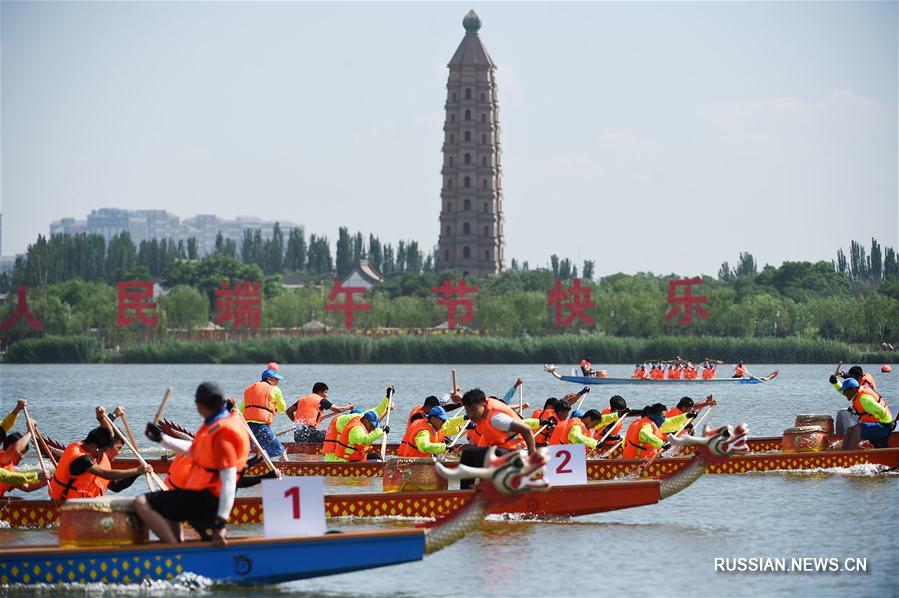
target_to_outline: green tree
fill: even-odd
[[[340,227],[338,239],[336,247],[336,272],[338,278],[342,278],[348,275],[351,270],[353,265],[352,240],[346,227]]]
[[[165,327],[177,329],[193,329],[205,325],[209,319],[209,303],[208,298],[195,288],[182,285],[177,285],[159,299],[160,309],[164,315]]]

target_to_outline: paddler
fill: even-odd
[[[407,418],[407,426],[419,419],[425,419],[434,407],[442,407],[447,413],[460,408],[461,404],[451,401],[441,404],[439,399],[434,395],[426,397],[422,405],[414,407],[410,412]],[[461,402],[461,395],[455,394],[452,397]]]
[[[23,399],[19,399],[14,407],[0,422],[0,428],[4,433],[8,433],[12,430],[17,420],[19,412],[20,413],[24,410],[27,405],[27,400]]]
[[[593,368],[592,367],[591,359],[588,355],[580,361],[580,368],[584,377],[590,377],[594,376]]]
[[[667,408],[664,404],[658,403],[642,409],[640,418],[631,423],[627,430],[623,444],[622,458],[629,459],[635,458],[642,459],[650,459],[660,450],[664,451],[668,447],[665,441],[667,433],[675,432],[691,419],[695,418],[696,414],[692,412],[666,419],[665,415]]]
[[[684,380],[696,380],[698,377],[698,370],[692,362],[688,361],[684,367],[683,376]]]
[[[294,431],[294,441],[298,443],[320,443],[325,439],[326,431],[316,429],[322,419],[324,411],[330,410],[331,414],[339,414],[352,410],[355,406],[351,403],[341,406],[335,406],[328,400],[329,386],[323,382],[317,382],[313,385],[311,394],[303,396],[286,410],[287,417],[296,424]]]
[[[583,444],[587,453],[596,447],[598,439],[593,437],[590,431],[601,424],[603,418],[598,410],[592,409],[585,412],[580,410],[573,411],[569,418],[556,427],[550,439],[549,445],[570,444]]]
[[[83,441],[70,443],[63,452],[58,462],[58,467],[49,482],[48,492],[52,500],[66,500],[72,498],[91,498],[101,496],[108,486],[117,491],[130,485],[129,479],[152,471],[152,467],[142,464],[132,469],[120,470],[112,469],[109,454],[106,450],[112,448],[115,454],[113,434],[106,427],[100,426],[90,431]],[[96,411],[98,421],[104,421],[105,409],[98,407]],[[107,482],[126,481],[113,487]]]
[[[349,423],[361,417],[365,412],[359,409],[354,409],[347,413],[342,414],[332,419],[330,423],[324,440],[322,444],[322,452],[325,461],[330,462],[338,461],[336,454],[336,449],[338,445],[338,439]],[[369,410],[379,421],[384,418],[388,409],[393,409],[394,407],[386,395],[375,408]],[[386,394],[389,395],[389,388]]]
[[[457,433],[461,428],[463,417],[459,416],[451,420],[445,410],[439,406],[435,406],[428,413],[426,418],[414,420],[407,429],[397,453],[401,457],[427,457],[431,455],[440,455],[446,453],[448,449],[446,438],[447,434]]]
[[[181,454],[189,454],[191,466],[179,489],[153,492],[139,496],[134,503],[135,512],[164,543],[175,543],[183,541],[181,522],[188,521],[205,541],[211,538],[215,546],[226,546],[226,524],[234,502],[238,472],[244,469],[249,456],[250,440],[241,417],[229,410],[221,387],[217,383],[205,382],[199,385],[195,393],[195,406],[203,421],[192,441],[174,438],[164,434],[158,426],[151,422],[147,425],[146,434],[149,439]]]
[[[884,400],[872,389],[867,385],[861,386],[855,378],[848,377],[840,384],[834,375],[830,375],[830,380],[834,387],[852,403],[851,410],[859,416],[859,423],[847,428],[842,448],[844,450],[853,450],[857,448],[861,440],[869,440],[875,448],[884,448],[888,446],[889,436],[896,427],[896,422]]]
[[[593,428],[593,436],[599,440],[606,436],[602,446],[610,448],[618,444],[621,440],[620,434],[624,423],[624,418],[631,413],[624,398],[619,395],[613,395],[609,401],[609,407],[605,408],[600,412],[601,418],[600,423]],[[608,430],[611,425],[611,431]],[[609,432],[608,436],[605,435]]]
[[[710,393],[704,400],[699,403],[695,403],[691,397],[685,396],[680,399],[675,407],[668,409],[665,414],[665,419],[671,419],[686,414],[691,413],[695,415],[705,407],[717,405],[717,402]],[[693,433],[692,424],[688,424],[683,430],[688,433]]]
[[[283,378],[279,373],[271,369],[267,369],[262,372],[261,380],[247,387],[244,391],[241,410],[249,426],[257,440],[271,458],[279,458],[283,461],[287,461],[286,451],[271,429],[275,413],[284,413],[286,407],[282,392],[278,385]]]
[[[738,363],[733,366],[734,372],[733,378],[745,378],[748,374],[748,370],[741,359]]]
[[[641,364],[636,364],[632,377],[632,378],[637,379],[642,379],[645,374],[645,367]]]
[[[24,492],[31,492],[46,486],[50,476],[41,471],[18,472],[14,469],[27,452],[31,438],[30,432],[23,435],[17,432],[11,433],[7,435],[5,430],[0,425],[0,445],[3,449],[0,453],[0,497],[10,490],[18,489]]]
[[[715,378],[716,370],[717,365],[707,359],[703,362],[702,379],[705,380],[710,380]]]
[[[378,417],[373,411],[367,411],[360,417],[351,420],[337,438],[334,456],[336,462],[362,462],[368,460],[372,444],[378,440],[385,434],[389,433],[390,429],[388,425],[378,427],[379,422]],[[380,455],[371,455],[372,460]]]
[[[860,386],[864,386],[866,385],[876,392],[878,392],[877,386],[873,376],[869,373],[865,373],[861,367],[857,365],[850,368],[847,372],[840,372],[840,377],[847,378],[851,377],[858,381]]]
[[[540,426],[544,426],[543,421],[547,422],[544,429],[535,434],[535,442],[538,447],[548,445],[554,426],[558,423],[559,419],[555,409],[559,401],[555,397],[550,397],[545,401],[543,409],[535,409],[531,417],[542,421]]]

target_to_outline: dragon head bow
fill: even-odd
[[[670,436],[669,441],[675,446],[685,447],[690,446],[698,447],[700,456],[707,462],[718,462],[736,454],[745,453],[750,450],[746,442],[749,431],[746,423],[735,426],[725,426],[713,429],[707,425],[703,431],[703,436]]]
[[[472,479],[490,480],[495,490],[503,495],[508,495],[537,490],[547,490],[550,486],[542,476],[542,469],[547,464],[546,450],[542,448],[529,457],[525,451],[516,451],[500,456],[496,456],[495,449],[491,447],[486,454],[484,467],[476,467],[461,465],[450,469],[440,462],[436,463],[437,471],[447,479],[453,480]]]

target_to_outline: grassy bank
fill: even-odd
[[[7,363],[261,363],[273,360],[285,363],[439,363],[456,364],[473,363],[575,363],[588,354],[595,364],[612,363],[634,363],[648,359],[666,359],[677,355],[696,360],[707,356],[731,362],[741,359],[749,362],[788,363],[888,363],[896,360],[897,353],[859,351],[846,343],[802,338],[783,338],[662,337],[647,339],[578,335],[524,338],[457,336],[423,337],[417,336],[389,337],[378,340],[353,335],[332,335],[312,338],[278,337],[245,340],[238,343],[170,341],[130,345],[118,352],[102,349],[96,339],[76,336],[48,337],[20,341],[10,347],[6,356]]]

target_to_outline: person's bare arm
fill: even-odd
[[[146,465],[140,465],[134,468],[123,470],[117,470],[107,469],[94,464],[86,471],[96,476],[108,480],[119,480],[146,473],[152,472],[152,467],[148,464]]]
[[[528,425],[521,421],[512,421],[509,428],[509,432],[512,434],[520,434],[524,440],[529,454],[533,454],[536,450],[536,447],[533,433]]]
[[[298,404],[299,403],[294,403],[294,404],[287,408],[286,412],[285,413],[289,420],[294,421],[294,416],[296,412]]]

